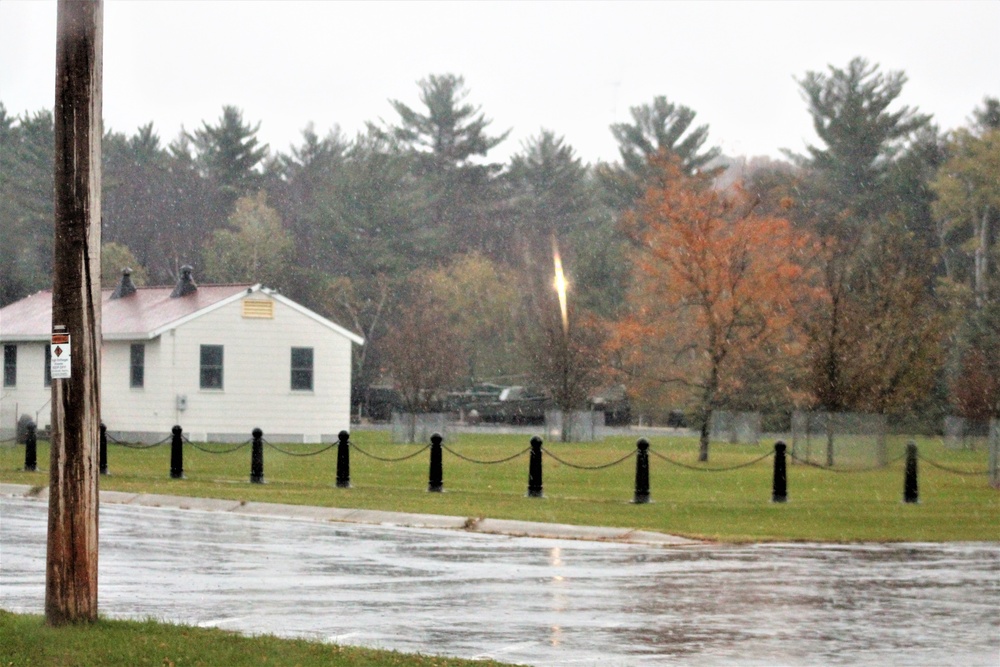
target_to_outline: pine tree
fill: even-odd
[[[789,154],[796,162],[812,170],[815,190],[810,197],[824,221],[824,231],[842,235],[852,233],[878,216],[891,212],[893,198],[887,196],[890,167],[902,154],[917,132],[929,125],[930,117],[906,106],[891,111],[907,79],[902,71],[882,73],[878,67],[859,57],[852,60],[844,70],[830,65],[828,73],[810,71],[799,81],[815,130],[823,146],[808,145],[806,156]]]
[[[221,195],[220,205],[223,216],[228,215],[235,201],[240,197],[256,193],[261,186],[261,167],[268,153],[268,146],[259,144],[257,133],[261,123],[253,126],[244,121],[242,111],[234,106],[223,106],[223,113],[216,126],[205,122],[190,137],[196,151],[195,160],[202,176],[210,180]]]
[[[656,96],[652,103],[630,108],[633,123],[619,123],[611,125],[611,131],[618,143],[622,161],[621,165],[602,165],[597,172],[608,193],[610,204],[620,211],[630,207],[639,200],[662,172],[651,165],[651,159],[659,157],[672,157],[678,159],[683,174],[692,175],[706,168],[708,164],[720,154],[720,148],[714,147],[702,150],[708,138],[708,125],[691,127],[697,113],[686,106],[673,103],[664,96]]]
[[[554,235],[563,240],[574,231],[585,226],[595,214],[593,191],[588,182],[587,170],[572,148],[551,131],[543,130],[539,135],[526,142],[522,152],[512,157],[507,177],[514,214],[513,225],[524,252],[535,254],[540,250],[551,263],[549,238]]]
[[[51,285],[54,210],[53,197],[54,121],[51,111],[41,111],[11,119],[0,104],[0,236],[3,240],[0,244],[0,306]]]
[[[419,82],[421,102],[426,110],[416,110],[395,99],[391,104],[400,117],[400,124],[390,129],[390,136],[412,156],[415,175],[423,181],[424,201],[422,208],[425,223],[443,242],[440,247],[452,247],[459,251],[475,250],[490,253],[503,245],[504,231],[495,224],[496,218],[490,209],[494,202],[493,181],[502,168],[499,164],[481,164],[489,152],[506,138],[510,131],[492,137],[486,130],[491,123],[478,107],[465,101],[469,93],[461,75],[432,75]]]
[[[512,157],[507,179],[514,214],[513,229],[521,246],[515,256],[524,257],[527,265],[524,270],[550,272],[552,263],[550,236],[556,236],[568,266],[572,265],[576,284],[575,297],[582,307],[607,315],[612,314],[622,302],[625,271],[622,255],[622,238],[617,234],[613,212],[600,201],[599,185],[571,147],[549,130],[544,130],[524,144],[522,152]]]

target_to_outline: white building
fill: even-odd
[[[102,291],[102,322],[101,417],[111,435],[120,439],[154,441],[167,437],[173,425],[181,425],[187,438],[197,441],[244,441],[257,426],[271,442],[334,442],[340,430],[349,429],[352,344],[363,345],[363,338],[262,285],[195,285],[187,266],[177,287],[135,288],[126,271],[118,289]],[[43,291],[0,309],[0,340],[4,355],[3,385],[0,400],[0,437],[10,437],[19,416],[28,414],[43,429],[50,423],[50,383],[51,291]]]

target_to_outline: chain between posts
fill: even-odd
[[[860,468],[835,468],[816,463],[799,457],[792,452],[788,452],[788,456],[798,463],[824,471],[839,473],[862,473],[885,469],[906,458],[906,453],[883,464]],[[749,467],[773,455],[774,449],[751,461],[732,466],[717,468],[708,468],[682,463],[651,449],[647,450],[659,459],[676,466],[698,472],[726,472]],[[567,467],[583,470],[598,470],[610,468],[623,463],[637,454],[637,450],[632,451],[620,458],[607,464],[592,466],[578,465],[565,460],[543,447],[542,452]],[[474,464],[491,465],[509,462],[530,452],[531,447],[526,448],[510,456],[494,460],[481,460],[464,455],[443,444],[442,448],[458,458]],[[919,460],[941,471],[964,476],[979,476],[989,474],[989,470],[966,471],[943,465],[923,456],[918,456]],[[348,443],[358,452],[370,458],[384,462],[401,462],[418,456],[430,448],[430,444],[410,454],[400,457],[380,457],[360,448],[355,443]],[[109,434],[105,434],[110,443],[132,449],[149,449],[163,445],[171,441],[172,436],[168,436],[157,442],[148,444],[122,441]],[[219,450],[210,449],[193,442],[185,436],[182,436],[183,441],[200,451],[210,454],[230,454],[251,444],[251,439],[227,449]],[[287,450],[265,440],[264,444],[283,454],[298,457],[309,457],[318,455],[336,447],[339,443],[332,443],[314,452],[300,453]],[[1,441],[0,444],[17,443],[15,438]]]
[[[474,464],[489,465],[508,462],[522,456],[530,451],[530,446],[519,452],[511,456],[505,458],[494,460],[478,460],[463,455],[453,450],[446,445],[442,445],[442,448],[458,458]]]
[[[670,458],[651,449],[648,451],[658,458],[678,467],[700,472],[726,472],[749,467],[775,454],[773,449],[765,454],[751,461],[732,466],[717,468],[707,468],[683,463]]]
[[[289,451],[281,448],[265,439],[263,441],[265,445],[283,454],[298,457],[309,457],[318,455],[338,446],[339,443],[332,443],[314,452],[301,453]]]
[[[407,460],[415,457],[429,449],[432,444],[428,444],[421,449],[411,454],[401,457],[396,458],[380,457],[370,453],[360,448],[352,442],[350,446],[362,454],[373,459],[384,462],[398,462]]]
[[[228,454],[239,450],[250,444],[253,440],[248,440],[227,449],[221,450],[215,450],[204,447],[189,440],[186,436],[182,436],[184,442],[190,445],[196,449],[205,453],[212,454]]]
[[[597,470],[606,469],[620,464],[636,455],[637,450],[633,450],[624,456],[610,463],[596,466],[587,466],[574,464],[562,459],[548,450],[542,447],[542,452],[558,462],[571,468],[583,470]]]
[[[855,468],[836,468],[827,466],[797,457],[793,452],[788,452],[789,457],[797,462],[807,466],[830,472],[841,473],[856,473],[871,472],[885,469],[894,464],[906,458],[905,453],[885,463],[874,466]]]
[[[110,443],[128,448],[137,449],[147,449],[159,446],[167,443],[172,440],[172,436],[168,435],[163,439],[157,442],[149,444],[141,443],[133,443],[122,441],[107,433],[106,435],[107,439]]]
[[[935,462],[918,455],[918,459],[937,469],[954,474],[968,476],[988,475],[990,471],[989,470],[973,471],[964,471],[948,467]]]

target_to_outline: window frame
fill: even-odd
[[[199,386],[200,390],[219,391],[224,390],[224,345],[202,344],[200,345],[199,366]],[[218,363],[211,363],[206,363],[206,353],[212,353],[217,350],[218,352]],[[213,379],[217,373],[217,380]],[[209,362],[215,361],[213,359],[209,359]]]
[[[132,343],[130,347],[129,382],[130,388],[136,389],[140,389],[144,388],[145,366],[145,343]]]
[[[43,384],[44,387],[50,387],[52,383],[51,366],[52,346],[49,344],[43,344],[44,352]]]
[[[315,365],[315,355],[313,347],[291,347],[290,362],[290,390],[295,391],[309,392],[314,391]],[[308,364],[301,357],[305,352],[308,356]],[[300,358],[296,360],[297,352]]]
[[[3,387],[17,387],[17,368],[18,346],[15,344],[4,344],[4,360],[3,383]]]

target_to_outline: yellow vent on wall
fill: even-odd
[[[242,314],[243,318],[273,319],[274,316],[273,301],[256,299],[244,299],[242,302]]]

